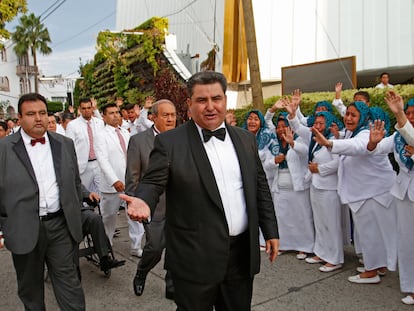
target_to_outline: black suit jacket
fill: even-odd
[[[166,265],[173,275],[179,278],[204,283],[211,283],[223,281],[226,273],[229,253],[229,235],[227,222],[215,178],[197,128],[193,121],[189,121],[182,126],[158,135],[155,139],[154,148],[151,154],[149,167],[146,174],[136,190],[136,196],[142,198],[149,205],[153,212],[159,196],[165,189],[167,198],[166,217]],[[227,125],[227,130],[232,140],[239,160],[244,190],[248,219],[248,226],[250,249],[250,268],[248,273],[252,276],[260,271],[259,233],[258,227],[260,226],[266,239],[278,238],[277,224],[275,216],[273,203],[264,172],[258,155],[255,137],[249,131]]]
[[[0,140],[0,227],[3,231],[6,247],[15,254],[26,254],[33,250],[38,240],[39,228],[39,191],[34,171],[20,132]],[[56,178],[59,189],[60,205],[63,210],[68,228],[73,239],[78,243],[82,238],[80,207],[82,202],[81,185],[73,141],[59,134],[48,132]]]

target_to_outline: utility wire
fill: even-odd
[[[67,42],[83,34],[90,29],[99,24],[110,17],[115,14],[115,11],[113,11],[113,12],[103,18],[97,22],[92,25],[87,27],[76,34],[70,37],[55,44],[51,47],[55,48],[55,47]]]
[[[162,16],[163,17],[167,17],[175,15],[180,13],[186,9],[186,8],[190,6],[194,3],[198,1],[199,0],[194,0],[179,10],[175,12]]]
[[[39,21],[43,21],[56,11],[58,8],[66,2],[66,0],[63,0],[62,2],[58,4],[55,8],[44,17],[40,19],[42,20]]]
[[[51,5],[44,11],[39,15],[40,17],[45,14],[52,8],[60,1],[61,1],[63,0],[58,0],[56,1]]]

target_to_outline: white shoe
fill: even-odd
[[[364,267],[357,267],[356,270],[357,272],[362,273],[366,271]],[[383,272],[379,270],[377,270],[378,275],[381,276],[385,276],[386,274],[386,272]]]
[[[305,258],[305,261],[310,264],[322,263],[324,261],[320,259],[315,259],[312,257],[308,257],[310,258]]]
[[[353,282],[351,283],[366,284],[376,284],[381,282],[381,280],[379,276],[377,275],[373,277],[367,278],[361,278],[360,275],[354,275],[356,276],[352,276],[348,277],[348,281]]]
[[[342,268],[342,265],[340,264],[332,266],[330,266],[322,265],[324,266],[319,267],[319,270],[322,272],[331,272]]]
[[[260,251],[266,251],[266,247],[261,245],[260,246]]]
[[[307,254],[303,253],[298,253],[296,256],[297,259],[300,260],[305,260],[303,259],[307,258]]]
[[[412,296],[411,295],[407,295],[407,296],[401,299],[401,301],[405,304],[409,305],[413,305],[414,304],[414,300]]]
[[[140,258],[142,257],[143,251],[142,249],[131,249],[130,254],[132,256],[134,256]]]

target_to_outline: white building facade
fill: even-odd
[[[27,56],[23,57],[17,57],[13,50],[13,45],[11,41],[2,41],[4,47],[0,51],[0,114],[5,118],[9,117],[14,118],[16,117],[18,98],[19,100],[20,95],[26,93],[34,91],[34,77],[35,67],[30,65],[32,62],[31,57]]]

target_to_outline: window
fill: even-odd
[[[0,59],[2,62],[6,62],[7,61],[7,57],[5,48],[2,48],[0,51]]]
[[[3,76],[4,77],[0,77],[0,91],[6,92],[10,92],[9,81],[7,77]]]

